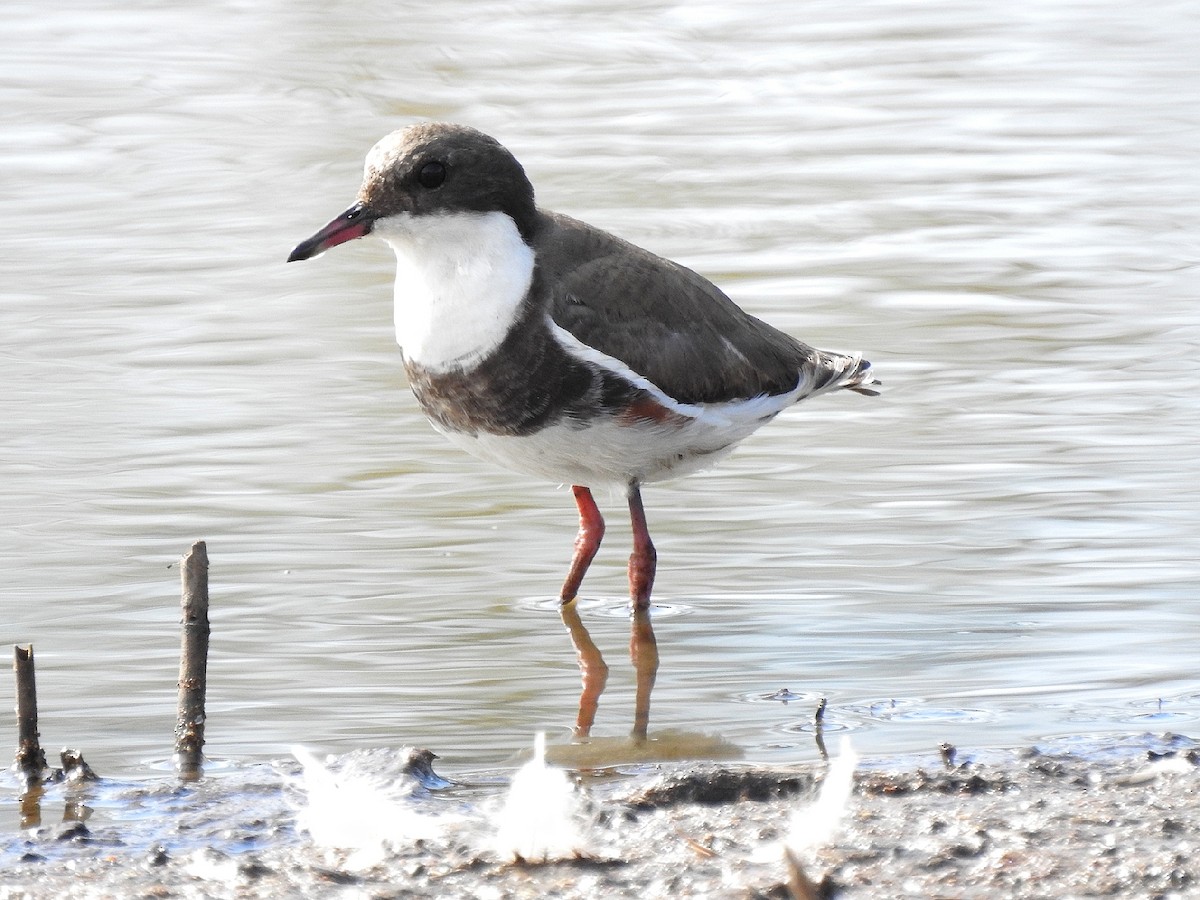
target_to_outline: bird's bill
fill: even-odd
[[[335,218],[314,235],[296,246],[289,256],[287,262],[305,260],[317,255],[334,246],[363,237],[371,231],[373,219],[361,203],[357,203]]]

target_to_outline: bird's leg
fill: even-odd
[[[572,488],[580,516],[580,527],[575,543],[575,550],[570,569],[560,594],[560,613],[569,633],[577,655],[581,675],[582,687],[574,733],[577,738],[587,738],[596,716],[599,700],[607,681],[608,667],[579,616],[576,602],[577,594],[583,578],[599,547],[604,533],[604,523],[589,488],[577,485]]]
[[[572,489],[580,516],[580,527],[574,545],[575,549],[570,568],[560,593],[560,603],[565,604],[575,599],[584,576],[598,550],[605,532],[604,522],[590,491],[587,487],[575,485]]]
[[[629,562],[629,575],[632,619],[630,653],[636,676],[635,714],[632,736],[635,740],[645,740],[648,731],[650,696],[655,682],[659,661],[656,641],[650,619],[650,597],[656,569],[656,553],[649,534],[638,482],[629,483],[628,498],[633,534],[633,550]]]

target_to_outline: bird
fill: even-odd
[[[627,563],[632,621],[631,654],[638,678],[633,737],[645,739],[658,655],[649,616],[657,562],[640,488],[707,468],[788,407],[820,394],[842,389],[873,396],[880,383],[862,354],[817,350],[744,311],[713,283],[692,270],[572,217],[540,208],[525,169],[497,139],[466,125],[423,121],[384,136],[367,153],[362,184],[352,205],[291,251],[288,262],[310,259],[337,245],[370,235],[383,239],[395,252],[394,323],[408,382],[424,414],[438,431],[475,456],[542,480],[571,486],[580,521],[574,551],[558,600],[579,657],[584,687],[574,733],[588,737],[608,670],[578,617],[575,603],[584,577],[600,546],[606,528],[592,489],[615,487],[625,492],[632,528],[632,552]]]

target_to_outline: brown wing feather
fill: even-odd
[[[584,343],[626,364],[678,401],[686,403],[718,402],[788,392],[796,386],[802,370],[820,369],[826,356],[746,313],[714,285],[693,271],[568,217],[547,213],[535,239],[542,268],[540,285],[557,285],[545,300],[555,321]]]

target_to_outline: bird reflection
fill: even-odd
[[[577,600],[573,598],[560,606],[560,613],[576,652],[581,675],[582,686],[577,717],[573,732],[577,739],[588,739],[595,720],[599,701],[606,685],[609,669],[599,649],[579,616]],[[636,675],[635,712],[631,736],[636,742],[647,739],[651,694],[656,678],[659,661],[656,641],[651,622],[649,610],[634,608],[632,612],[630,655]]]

